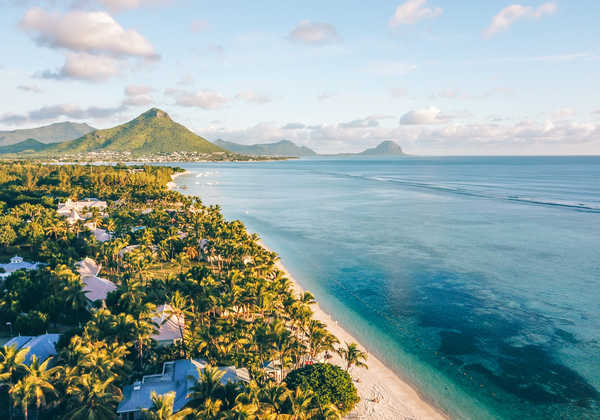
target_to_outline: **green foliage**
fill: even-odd
[[[16,317],[15,326],[16,330],[25,335],[38,335],[43,333],[47,330],[48,322],[48,315],[36,310],[34,310],[29,312],[20,314]]]
[[[358,394],[356,389],[349,374],[339,367],[326,363],[316,363],[302,368],[291,371],[285,378],[285,382],[288,388],[293,389],[299,387],[304,390],[309,390],[314,392],[315,398],[321,408],[323,408],[330,404],[334,404],[343,415],[352,410],[359,400]]]

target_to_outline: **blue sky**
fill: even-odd
[[[153,105],[164,109],[177,121],[209,139],[221,138],[242,143],[269,142],[287,138],[322,152],[357,151],[385,140],[395,140],[413,154],[600,154],[600,28],[600,4],[595,1],[451,1],[447,0],[290,2],[282,1],[236,1],[216,2],[181,0],[3,0],[0,28],[3,43],[0,61],[0,129],[33,127],[57,121],[85,121],[101,129],[129,120]]]

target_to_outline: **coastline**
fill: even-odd
[[[178,172],[174,174],[171,175],[171,181],[166,184],[166,186],[168,190],[173,190],[177,185],[174,181],[177,177],[191,173],[187,170],[183,172]]]
[[[337,337],[341,343],[348,342],[356,342],[368,355],[368,369],[354,367],[350,372],[361,399],[356,408],[344,418],[349,419],[374,420],[447,420],[451,418],[440,409],[427,401],[416,388],[403,379],[364,347],[361,343],[326,312],[320,306],[318,302],[311,306],[314,312],[313,318],[324,323],[329,331]],[[279,259],[275,265],[290,281],[296,293],[302,294],[305,290]],[[167,187],[170,191],[178,186],[174,181],[177,177],[191,173],[189,170],[171,175],[172,181],[167,183]],[[343,367],[343,361],[339,355],[333,352],[331,362]],[[256,242],[264,248],[273,251],[260,239]]]
[[[415,388],[401,378],[374,355],[366,350],[364,346],[327,313],[317,303],[311,306],[314,312],[313,318],[326,324],[328,330],[342,342],[356,342],[368,355],[367,363],[370,369],[354,368],[350,372],[355,382],[361,400],[355,409],[344,418],[350,419],[395,420],[401,419],[406,420],[444,419],[448,420],[449,416],[433,405],[425,400]],[[297,294],[303,293],[304,289],[282,263],[279,259],[276,265],[291,282]],[[331,363],[343,366],[341,357],[333,352]],[[259,239],[258,244],[266,249],[272,251]],[[372,401],[377,398],[377,402]]]

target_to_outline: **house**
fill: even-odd
[[[23,257],[17,256],[13,256],[8,264],[0,264],[0,267],[5,271],[0,273],[0,279],[4,279],[14,272],[20,270],[33,270],[38,269],[39,263],[31,263],[24,261]]]
[[[25,364],[30,365],[32,356],[35,355],[41,363],[50,357],[57,355],[56,344],[60,338],[60,334],[43,334],[45,335],[33,336],[19,336],[11,338],[4,346],[16,346],[17,350],[28,348],[29,350],[24,361]]]
[[[153,318],[153,322],[158,325],[158,333],[152,336],[153,339],[158,342],[159,345],[168,345],[181,340],[182,331],[185,331],[185,318],[182,316],[178,317],[172,314],[173,309],[169,304],[164,304],[157,307],[155,316]]]
[[[92,303],[96,301],[104,301],[108,293],[117,289],[117,285],[108,280],[97,276],[101,269],[101,265],[97,264],[93,259],[86,257],[85,259],[77,263],[78,269],[83,285],[83,290],[88,300]]]
[[[142,379],[124,387],[123,392],[123,398],[117,408],[117,413],[122,420],[133,420],[144,419],[142,409],[150,409],[153,405],[151,398],[152,392],[161,395],[171,392],[175,392],[175,398],[173,406],[173,414],[178,412],[188,403],[188,395],[199,378],[199,373],[208,365],[204,360],[183,359],[175,361],[165,362],[162,369],[162,373],[153,375],[145,375]],[[220,382],[224,384],[231,382],[237,383],[241,381],[249,382],[250,378],[246,368],[237,369],[233,366],[218,368],[225,373]]]
[[[70,216],[73,210],[80,213],[85,209],[97,208],[100,212],[107,208],[107,203],[103,201],[93,198],[87,198],[82,201],[73,201],[69,199],[64,203],[58,203],[57,213],[62,216]]]

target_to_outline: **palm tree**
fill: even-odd
[[[47,368],[52,358],[51,357],[40,363],[38,357],[32,355],[30,366],[22,365],[26,373],[12,388],[10,392],[14,400],[14,405],[19,405],[23,412],[25,420],[28,420],[28,408],[31,404],[35,404],[36,410],[36,420],[39,418],[40,409],[46,405],[46,394],[56,394],[55,389],[51,382],[51,377],[55,370]]]
[[[223,386],[221,382],[224,372],[212,366],[206,366],[203,370],[198,368],[199,379],[191,389],[192,390],[188,396],[189,400],[188,404],[192,407],[197,408],[201,408],[205,400],[218,398],[222,392]]]
[[[365,363],[368,357],[367,353],[360,350],[356,343],[346,343],[346,348],[339,348],[337,352],[344,359],[346,363],[346,371],[348,371],[354,366],[360,367],[368,369],[368,365]]]
[[[313,392],[308,390],[304,392],[299,386],[295,391],[288,394],[288,399],[290,406],[291,416],[291,420],[303,420],[310,419],[314,411],[312,408],[312,403],[314,396]]]
[[[13,386],[13,382],[16,371],[22,367],[30,348],[18,349],[14,346],[3,346],[0,350],[0,386],[7,386],[10,390]],[[13,415],[12,408],[12,404],[9,407],[9,416],[12,420]],[[11,396],[9,393],[9,399]]]
[[[175,413],[173,411],[173,406],[176,394],[175,392],[171,392],[161,395],[157,395],[156,392],[152,391],[151,398],[153,405],[150,410],[143,410],[144,417],[148,420],[182,420],[194,411],[190,408],[185,408]]]
[[[72,409],[65,414],[64,419],[75,420],[114,420],[116,407],[122,397],[120,389],[112,384],[116,377],[112,377],[104,381],[97,380],[91,375],[86,374],[82,375],[69,377],[71,383],[67,386],[66,394],[72,398]]]

